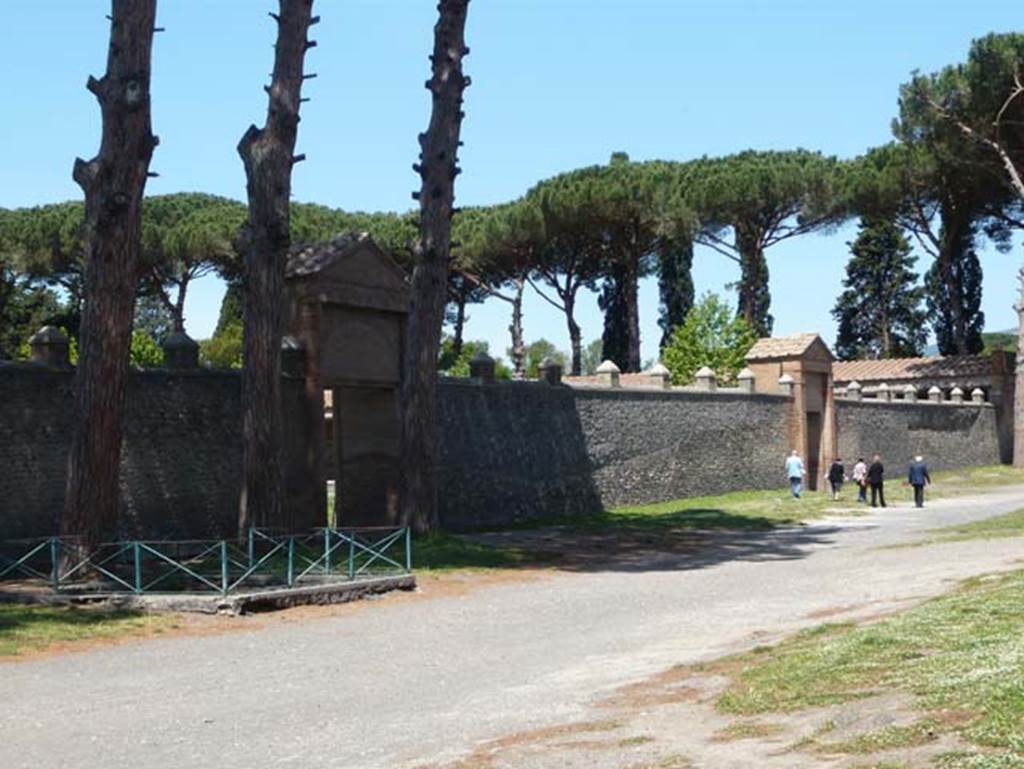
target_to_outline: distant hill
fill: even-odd
[[[1011,352],[1016,352],[1017,348],[1017,329],[1012,328],[1004,330],[991,332],[987,332],[982,334],[984,345],[983,353],[987,353],[999,349]],[[933,344],[924,349],[924,355],[930,357],[939,356],[939,351],[937,345]]]

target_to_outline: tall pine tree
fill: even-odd
[[[925,314],[921,308],[925,290],[917,285],[917,276],[913,269],[916,259],[911,253],[911,244],[891,219],[865,216],[862,220],[858,237],[850,246],[852,255],[846,269],[845,288],[832,312],[839,325],[836,346],[837,355],[844,360],[871,358],[913,357],[919,355],[926,340]]]

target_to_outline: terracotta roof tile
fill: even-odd
[[[833,377],[836,382],[856,381],[860,383],[957,377],[985,375],[991,372],[992,360],[987,356],[953,356],[951,357],[928,357],[876,360],[864,360],[836,362],[833,366]]]
[[[817,333],[802,333],[790,336],[762,338],[757,341],[746,355],[748,361],[802,356],[819,337]]]
[[[325,242],[308,242],[296,244],[291,248],[286,267],[286,277],[299,277],[319,272],[332,264],[339,259],[351,254],[356,248],[372,241],[366,232],[348,232],[339,234]]]

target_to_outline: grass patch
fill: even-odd
[[[925,744],[937,738],[937,724],[933,720],[925,719],[908,726],[892,726],[870,732],[863,733],[842,741],[818,744],[815,748],[816,752],[827,754],[868,754],[886,750],[913,747]]]
[[[176,618],[166,615],[151,615],[140,612],[122,610],[114,611],[84,608],[11,605],[0,604],[0,657],[15,656],[44,649],[58,643],[81,642],[109,639],[148,632],[160,632],[175,625]]]
[[[1024,509],[973,522],[945,527],[932,530],[936,537],[927,542],[963,541],[978,539],[988,539],[1024,536]]]
[[[928,713],[927,719],[904,730],[890,729],[857,738],[856,744],[846,745],[853,752],[870,752],[876,746],[918,739],[929,733],[954,732],[980,749],[977,755],[949,759],[948,767],[966,769],[1024,766],[1024,571],[970,580],[957,591],[889,619],[868,626],[832,625],[796,636],[772,648],[723,660],[719,665],[734,672],[733,682],[716,704],[722,712],[750,716],[776,711],[793,711],[845,702],[892,690],[903,690],[915,696],[917,705]]]
[[[413,540],[413,569],[439,571],[461,569],[492,569],[511,568],[524,565],[528,559],[528,555],[518,548],[489,546],[447,533],[438,532]]]
[[[737,721],[717,731],[711,739],[716,742],[724,742],[771,737],[779,735],[784,731],[782,725],[758,721]]]

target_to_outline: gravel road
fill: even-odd
[[[1024,486],[936,502],[921,511],[902,504],[874,514],[716,541],[701,557],[663,557],[491,584],[469,591],[439,591],[411,599],[388,600],[256,623],[249,629],[216,635],[172,637],[0,665],[0,767],[92,769],[208,767],[244,769],[275,767],[385,769],[441,764],[467,754],[479,741],[520,730],[589,717],[594,699],[616,687],[679,664],[717,656],[772,639],[832,616],[869,616],[943,591],[963,577],[1020,566],[1021,540],[1012,539],[891,548],[884,546],[918,540],[929,527],[982,518],[1024,507]]]

